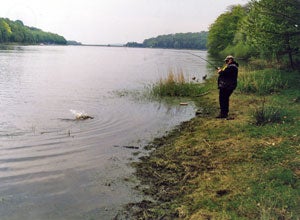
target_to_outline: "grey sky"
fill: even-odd
[[[41,28],[42,30],[57,33],[64,36],[67,40],[76,40],[85,43],[105,44],[112,43],[125,43],[129,41],[141,42],[145,39],[159,35],[165,34],[185,32],[198,32],[204,30],[208,30],[209,25],[222,13],[225,12],[228,6],[238,4],[246,4],[249,0],[25,0],[0,0],[1,4],[0,11],[0,17],[6,17],[14,20],[19,19],[23,21],[25,25]]]

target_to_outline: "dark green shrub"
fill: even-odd
[[[258,125],[265,125],[271,123],[281,123],[285,121],[287,117],[285,116],[287,115],[285,110],[279,107],[267,106],[263,105],[263,106],[258,108],[253,112],[253,116],[255,120],[255,124]]]

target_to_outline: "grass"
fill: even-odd
[[[134,219],[277,219],[300,219],[300,105],[297,100],[300,96],[300,72],[285,72],[277,70],[264,70],[266,71],[244,72],[246,78],[241,77],[239,83],[243,83],[231,98],[230,114],[235,117],[235,120],[219,120],[214,117],[218,110],[218,95],[215,86],[215,78],[209,79],[205,86],[211,89],[209,94],[195,100],[207,113],[184,123],[164,137],[154,140],[149,148],[156,148],[149,155],[142,158],[140,162],[134,163],[137,175],[142,183],[140,190],[152,198],[129,206],[130,212]],[[253,74],[256,82],[250,91],[242,89],[248,87],[246,82],[253,83],[247,77]],[[270,83],[267,79],[273,79],[280,75],[282,82]],[[260,82],[259,78],[272,85],[267,86]],[[262,121],[263,126],[259,123],[252,123]]]
[[[156,97],[194,97],[199,95],[205,92],[205,88],[202,84],[190,82],[187,82],[182,71],[178,73],[174,73],[171,69],[166,78],[166,79],[161,78],[157,83],[151,86],[151,94]]]
[[[286,72],[282,72],[282,71],[274,69],[263,69],[265,70],[261,70],[250,72],[245,71],[240,74],[239,79],[238,90],[243,93],[263,95],[267,95],[278,92],[279,91],[287,87],[287,82],[283,75],[283,74],[287,74]]]

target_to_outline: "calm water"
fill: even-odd
[[[0,210],[1,220],[28,219],[32,220],[55,219],[111,219],[125,203],[140,200],[139,194],[131,189],[137,182],[129,181],[133,171],[127,164],[136,157],[132,153],[142,152],[142,146],[154,137],[162,134],[176,125],[194,116],[195,108],[191,102],[188,106],[136,99],[129,95],[119,96],[115,91],[138,91],[167,74],[170,68],[176,71],[182,70],[188,80],[194,76],[201,79],[207,72],[206,63],[197,57],[175,50],[92,47],[54,47],[28,46],[0,49]],[[94,117],[92,120],[78,121],[70,110],[85,112]],[[193,53],[206,57],[206,52],[193,50]],[[140,149],[124,149],[125,144],[135,146]]]

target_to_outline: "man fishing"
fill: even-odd
[[[220,110],[220,114],[216,117],[219,118],[226,118],[228,117],[229,109],[229,99],[231,95],[237,86],[238,68],[239,64],[238,63],[234,61],[234,57],[230,55],[225,58],[225,61],[226,65],[223,69],[219,68],[218,69],[217,71],[219,75],[218,80],[219,98]]]

